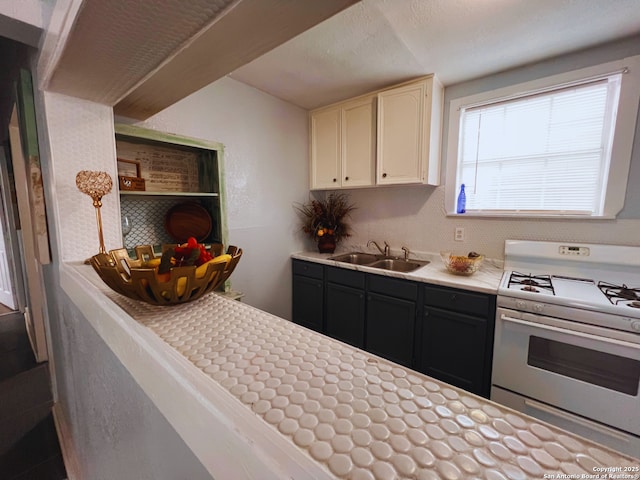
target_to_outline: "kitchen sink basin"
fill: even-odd
[[[332,260],[347,263],[362,265],[367,265],[375,262],[379,260],[385,256],[373,254],[357,252],[355,253],[348,253],[332,257],[329,258]]]
[[[366,266],[374,268],[380,268],[386,270],[401,272],[405,273],[410,272],[430,263],[429,261],[408,260],[393,258],[384,258]]]
[[[390,258],[383,255],[360,252],[351,252],[328,258],[331,260],[370,267],[406,273],[410,272],[430,263],[429,261],[413,260],[407,260],[400,258]]]

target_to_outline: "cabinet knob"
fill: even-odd
[[[335,182],[338,180],[335,178],[334,177],[332,181]]]
[[[345,176],[345,181],[348,181],[349,179],[348,175],[346,178]]]
[[[425,311],[424,314],[425,317],[428,317],[429,315],[429,311]]]
[[[457,296],[456,294],[452,294],[451,297],[451,302],[455,302],[457,300]]]
[[[384,172],[382,175],[383,178],[386,178],[387,176],[386,172],[385,174]]]

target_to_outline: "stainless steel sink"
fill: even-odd
[[[386,258],[368,265],[369,267],[406,273],[417,269],[430,263],[429,261],[407,260],[395,258]]]
[[[357,252],[353,253],[348,253],[328,258],[331,260],[347,263],[362,265],[365,265],[373,263],[385,257],[381,255],[372,254],[368,253]]]
[[[375,268],[400,272],[407,273],[415,270],[430,263],[429,261],[413,260],[411,259],[407,260],[400,258],[396,258],[386,257],[383,255],[360,252],[351,252],[328,258],[335,261],[365,266]]]

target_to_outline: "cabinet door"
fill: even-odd
[[[488,397],[490,384],[490,359],[486,358],[487,354],[486,347],[487,323],[484,319],[425,306],[422,329],[421,356],[419,370],[431,376],[474,393]]]
[[[377,169],[376,184],[393,184],[422,183],[432,185],[440,185],[440,143],[442,120],[443,87],[435,75],[417,82],[378,93],[378,120]]]
[[[424,177],[423,168],[424,146],[424,116],[426,85],[424,81],[419,83],[393,89],[380,93],[378,97],[378,135],[377,184],[422,183]]]
[[[365,347],[367,351],[409,367],[413,365],[413,351],[416,308],[416,303],[411,301],[396,298],[370,292],[367,296],[367,322]]]
[[[375,122],[375,96],[364,98],[343,105],[342,113],[342,187],[349,187],[370,186],[374,184],[376,123]]]
[[[364,291],[350,287],[345,286],[332,283],[328,283],[326,293],[327,297],[326,334],[330,336],[360,348],[364,347],[365,303]]]
[[[293,275],[293,290],[292,294],[293,298],[292,315],[293,321],[296,323],[319,332],[323,331],[324,298],[323,289],[323,280],[308,277],[300,275]]]
[[[312,113],[310,119],[311,137],[310,141],[311,155],[311,189],[323,189],[340,187],[341,183],[341,107],[335,107]]]

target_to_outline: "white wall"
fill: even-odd
[[[117,167],[115,157],[115,145],[112,108],[106,106],[60,94],[45,92],[43,96],[49,139],[47,148],[50,152],[51,160],[46,168],[50,171],[53,195],[55,203],[46,207],[55,210],[57,236],[59,240],[61,260],[65,262],[74,261],[81,261],[94,255],[99,251],[99,241],[95,210],[91,197],[79,191],[75,182],[76,174],[82,170],[105,171],[111,175],[113,182],[117,181]],[[103,197],[101,211],[105,245],[107,250],[121,248],[122,244],[119,203],[115,182],[112,191]]]
[[[213,480],[206,469],[111,350],[100,337],[86,318],[61,291],[61,307],[59,319],[51,326],[54,338],[59,406],[67,422],[66,428],[71,437],[78,470],[72,472],[78,480],[113,480],[118,479],[173,480],[177,479]]]
[[[211,479],[210,475],[131,375],[99,336],[85,317],[62,291],[58,271],[61,262],[83,260],[97,252],[98,242],[96,222],[91,198],[77,190],[74,175],[81,169],[106,170],[116,179],[115,148],[112,111],[110,107],[62,95],[42,92],[38,93],[40,146],[45,177],[53,263],[44,268],[50,316],[49,331],[50,366],[53,370],[56,401],[71,443],[65,445],[75,461],[67,466],[77,478],[103,480],[131,478],[172,480],[178,478]],[[121,242],[118,199],[114,192],[102,198],[106,248],[118,248]]]
[[[444,185],[439,187],[396,187],[356,190],[351,191],[351,198],[360,208],[353,213],[353,225],[354,235],[349,242],[364,246],[369,239],[386,240],[397,251],[404,245],[411,250],[436,253],[444,249],[462,253],[473,251],[482,252],[492,258],[503,258],[504,239],[516,239],[605,243],[640,246],[640,155],[640,120],[636,132],[629,180],[627,188],[625,206],[617,220],[551,220],[529,219],[477,219],[461,216],[447,217],[444,208]],[[574,69],[640,54],[640,36],[618,42],[506,72],[448,87],[445,91],[445,113],[452,99]],[[465,241],[457,242],[453,240],[455,227],[463,227],[465,231]],[[446,170],[446,149],[443,148],[442,172]],[[443,146],[446,145],[447,135],[446,129],[443,136]],[[448,125],[448,115],[445,114],[444,126]]]
[[[221,143],[225,146],[223,164],[229,234],[229,243],[243,248],[243,257],[231,278],[232,288],[245,294],[243,301],[284,318],[291,318],[291,279],[289,254],[306,248],[292,204],[308,199],[308,162],[307,117],[306,111],[231,79],[224,78],[140,124],[145,127]],[[116,180],[116,168],[112,108],[60,94],[44,93],[50,142],[48,146],[54,160],[50,166],[53,183],[55,218],[61,219],[58,233],[62,261],[78,261],[89,257],[98,251],[98,239],[93,206],[90,198],[78,191],[75,182],[75,174],[82,169],[107,171]],[[107,250],[121,247],[119,211],[119,202],[115,190],[103,198],[102,216]]]
[[[307,115],[306,111],[232,79],[224,78],[199,91],[138,125],[148,128],[222,143],[224,147],[223,165],[230,244],[243,248],[243,257],[231,277],[232,288],[245,293],[244,302],[282,317],[290,319],[291,301],[291,279],[289,254],[305,249],[293,204],[308,199],[308,160]]]

